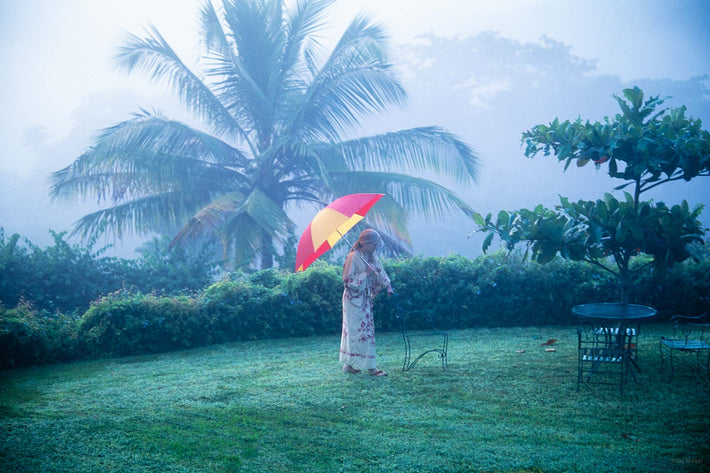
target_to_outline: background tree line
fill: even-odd
[[[55,243],[42,249],[18,234],[7,236],[0,226],[0,303],[6,307],[13,307],[23,301],[37,310],[49,312],[80,313],[88,309],[91,302],[102,296],[122,289],[148,293],[156,293],[165,295],[185,294],[202,289],[212,281],[219,265],[209,245],[188,248],[178,247],[168,251],[169,239],[165,237],[157,237],[138,248],[139,258],[127,259],[103,256],[107,247],[96,248],[96,240],[92,239],[84,246],[67,242],[65,238],[66,232],[50,232]]]

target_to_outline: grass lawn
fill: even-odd
[[[233,343],[167,354],[94,361],[0,372],[0,472],[354,472],[661,472],[710,471],[710,381],[686,366],[670,381],[660,370],[658,340],[664,328],[658,325],[643,326],[639,344],[639,383],[627,385],[622,398],[614,386],[584,385],[578,393],[576,382],[576,332],[574,327],[482,329],[451,331],[449,371],[444,372],[436,356],[426,357],[409,372],[402,372],[403,344],[398,333],[378,333],[379,364],[391,374],[385,378],[341,373],[337,360],[338,336]],[[548,353],[541,343],[552,337],[559,340]]]

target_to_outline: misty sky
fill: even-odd
[[[48,243],[47,229],[69,230],[72,222],[90,208],[90,204],[61,205],[48,202],[47,175],[69,164],[89,146],[95,131],[123,120],[140,107],[169,104],[169,96],[139,75],[129,77],[114,68],[110,58],[128,31],[140,35],[143,27],[153,23],[189,66],[197,62],[196,14],[201,1],[185,0],[0,0],[0,105],[0,225],[9,233],[17,232],[39,244]],[[651,80],[676,87],[701,76],[706,101],[710,85],[710,2],[703,0],[598,0],[587,2],[555,0],[437,0],[340,0],[332,11],[334,27],[326,44],[360,11],[364,11],[387,28],[396,47],[423,42],[421,36],[427,33],[458,42],[491,30],[510,45],[541,44],[546,39],[567,48],[568,55],[587,61],[593,76],[614,78],[617,84],[629,84],[637,80]],[[492,157],[494,146],[473,142],[482,159],[482,190],[501,187],[484,174],[496,170]],[[423,123],[457,127],[458,123],[440,123],[438,117],[467,116],[463,110],[434,110],[423,107],[416,109]],[[510,87],[509,81],[500,81],[484,90],[502,100]],[[486,108],[486,104],[472,98],[466,103],[452,103],[450,107]],[[710,122],[703,114],[706,108],[693,109],[693,104],[687,104],[691,114],[703,119],[706,130]],[[608,90],[600,97],[589,97],[589,101],[606,101],[621,90]],[[470,140],[482,139],[462,126],[454,130]],[[705,218],[710,211],[710,196],[701,190],[700,199],[706,203]],[[552,119],[559,109],[541,112],[540,119]],[[438,250],[415,248],[415,252],[438,254]],[[508,182],[516,182],[511,170],[507,171]],[[515,205],[510,197],[504,205]],[[519,137],[520,128],[510,133]],[[484,69],[484,63],[470,67]]]

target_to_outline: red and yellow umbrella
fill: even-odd
[[[296,272],[303,271],[319,257],[327,251],[354,226],[363,219],[370,209],[384,194],[370,194],[362,193],[346,195],[335,200],[316,214],[303,233],[299,241],[296,258]]]

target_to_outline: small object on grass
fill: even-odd
[[[554,352],[557,350],[554,348],[548,348],[544,350],[547,352]]]
[[[548,340],[540,345],[544,346],[548,346],[554,344],[559,339],[548,339]]]
[[[525,350],[516,350],[516,353],[525,353]]]

